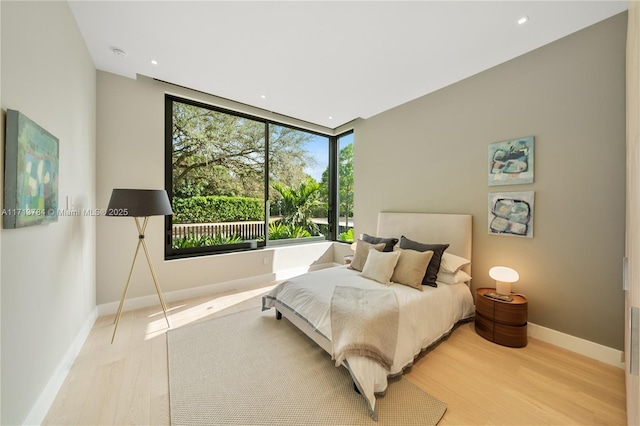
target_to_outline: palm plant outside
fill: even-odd
[[[319,199],[320,191],[320,184],[311,178],[300,183],[299,188],[286,187],[276,182],[271,185],[282,197],[282,203],[281,203],[283,215],[277,222],[293,228],[300,227],[308,232],[313,236],[320,235],[320,230],[318,224],[313,221],[313,211],[321,204]]]

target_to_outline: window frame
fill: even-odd
[[[248,242],[226,245],[221,245],[176,249],[172,248],[172,216],[165,216],[164,259],[168,260],[236,252],[250,251],[273,247],[275,245],[269,245],[268,228],[270,217],[270,208],[269,189],[270,185],[269,166],[269,153],[270,149],[269,138],[269,126],[274,125],[287,127],[296,130],[328,138],[328,169],[329,173],[328,188],[329,199],[327,208],[328,232],[324,241],[337,241],[339,217],[338,193],[338,162],[339,152],[338,141],[342,136],[353,133],[353,129],[336,136],[319,132],[245,113],[170,94],[165,94],[164,102],[165,128],[165,189],[172,202],[173,198],[173,103],[178,102],[263,123],[265,127],[265,150],[264,187],[265,241],[256,243]],[[318,243],[318,238],[310,238],[310,241],[300,240],[288,244]]]

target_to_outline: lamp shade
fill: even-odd
[[[120,216],[143,217],[161,215],[171,215],[173,214],[170,202],[166,190],[136,189],[113,189],[106,214],[108,216]]]
[[[496,292],[500,294],[507,295],[511,294],[511,283],[518,281],[520,275],[513,269],[508,267],[500,266],[490,268],[489,273],[490,277],[496,281]]]
[[[497,281],[511,283],[519,281],[519,274],[513,269],[508,267],[500,266],[496,266],[489,269],[489,274],[491,278]]]

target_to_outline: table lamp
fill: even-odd
[[[519,274],[513,269],[508,267],[502,266],[495,266],[490,269],[489,272],[490,277],[496,281],[496,292],[499,294],[507,295],[511,294],[511,286],[513,282],[517,282],[519,279]]]
[[[121,299],[115,320],[115,325],[111,343],[113,343],[118,324],[139,250],[141,246],[143,247],[164,315],[168,326],[170,327],[169,321],[167,315],[167,309],[149,253],[145,240],[145,232],[148,222],[150,216],[161,216],[173,214],[166,190],[132,189],[113,189],[106,213],[107,216],[119,217],[133,217],[135,221],[138,232],[138,241],[130,271]],[[140,218],[144,218],[141,224]]]

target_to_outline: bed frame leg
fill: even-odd
[[[276,318],[277,320],[281,320],[282,318],[282,316],[281,311],[280,313],[277,309],[276,312]]]

